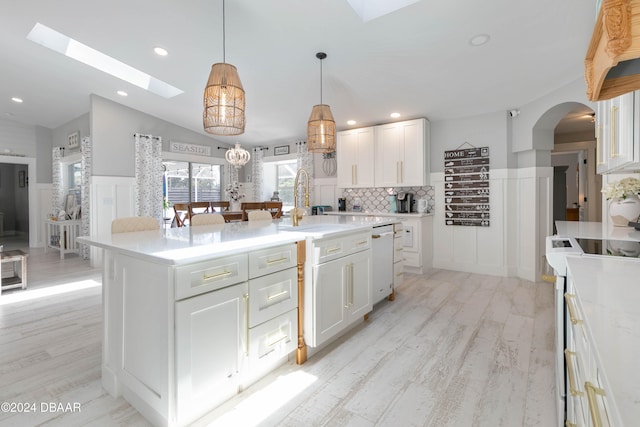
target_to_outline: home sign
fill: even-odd
[[[490,160],[489,153],[489,147],[469,148],[444,151],[444,189],[445,225],[480,226],[486,227],[490,226],[489,167]]]

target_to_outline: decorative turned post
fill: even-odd
[[[298,347],[296,351],[296,363],[301,364],[305,363],[307,359],[307,348],[304,339],[304,266],[306,258],[306,242],[303,240],[297,242],[297,260],[298,282]]]

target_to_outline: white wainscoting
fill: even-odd
[[[431,173],[431,182],[435,190],[435,202],[433,240],[433,267],[436,268],[502,276],[515,276],[529,280],[536,280],[539,272],[545,236],[551,232],[552,182],[553,168],[524,168],[520,169],[490,169],[490,215],[491,225],[487,227],[445,226],[444,195],[444,173]]]
[[[52,201],[53,185],[50,183],[40,183],[35,186],[37,194],[36,198],[38,202],[37,210],[38,214],[37,217],[38,219],[37,224],[36,235],[37,247],[44,247],[45,243],[45,238],[44,221],[50,217],[50,215],[57,215],[57,212],[53,212]],[[30,231],[30,240],[34,233]],[[32,211],[30,208],[30,216]]]
[[[91,235],[93,236],[111,233],[111,224],[114,219],[121,217],[135,216],[135,177],[92,176],[90,180],[91,193],[90,221]],[[101,266],[102,260],[101,250],[92,246],[90,253],[91,264],[96,267]]]

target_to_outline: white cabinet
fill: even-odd
[[[249,256],[249,302],[248,327],[249,345],[248,349],[249,365],[243,384],[245,386],[253,382],[283,362],[286,358],[297,346],[298,327],[297,322],[298,293],[297,278],[297,247],[295,243],[251,252]]]
[[[313,330],[315,331],[313,339],[308,343],[312,346],[318,346],[324,343],[351,324],[372,310],[372,304],[370,284],[371,280],[371,264],[370,251],[368,250],[324,263],[313,267],[313,299],[316,303]]]
[[[627,172],[633,170],[640,169],[640,115],[640,91],[628,93],[612,99],[598,102],[596,108],[596,135],[597,147],[596,168],[598,173]]]
[[[588,320],[581,306],[580,299],[576,293],[575,284],[570,275],[567,279],[567,293],[565,293],[566,309],[565,315],[566,321],[565,378],[567,384],[566,403],[566,417],[567,425],[586,426],[596,425],[600,426],[623,425],[613,420],[612,403],[608,400],[612,394],[612,390],[607,388],[602,380],[603,372],[597,359],[598,352],[591,341],[587,336]]]
[[[178,422],[188,421],[202,414],[204,409],[209,409],[237,393],[244,356],[248,350],[246,317],[247,312],[248,286],[246,282],[241,284],[232,286],[176,302],[176,350],[177,406]]]
[[[338,132],[337,137],[337,186],[340,188],[365,188],[374,186],[374,127],[364,128]]]
[[[408,186],[423,186],[428,184],[429,164],[427,157],[429,150],[429,122],[425,119],[412,120],[376,126],[375,131],[375,187]]]
[[[431,268],[432,262],[432,238],[433,216],[425,216],[425,217],[402,219],[402,241],[404,261],[404,265],[407,271],[411,271],[419,273],[424,273]]]
[[[305,340],[311,347],[316,347],[326,342],[372,310],[372,297],[371,284],[372,280],[371,247],[371,233],[369,229],[365,232],[355,233],[340,237],[314,240],[309,246],[307,258],[309,263],[305,300]]]
[[[404,250],[403,243],[404,231],[402,223],[394,224],[394,245],[393,268],[393,283],[394,289],[404,281]]]

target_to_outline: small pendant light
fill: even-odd
[[[322,104],[322,60],[328,56],[323,52],[318,52],[316,56],[320,61],[320,104],[313,107],[308,123],[307,130],[307,148],[309,152],[320,153],[327,153],[335,151],[336,147],[336,126],[329,105]]]
[[[242,148],[239,143],[236,143],[234,148],[232,148],[226,151],[225,156],[226,160],[232,165],[236,168],[244,166],[250,159],[250,153],[246,150]]]
[[[203,124],[205,132],[215,135],[238,135],[244,133],[245,125],[245,93],[235,66],[225,63],[225,0],[222,2],[223,28],[223,62],[213,64],[204,94],[204,103]]]

